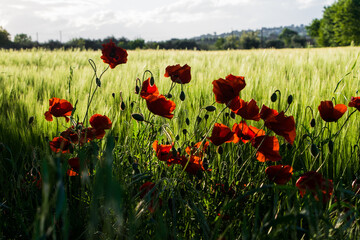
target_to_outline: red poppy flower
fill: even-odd
[[[321,101],[320,105],[318,107],[319,112],[322,119],[327,122],[335,122],[340,118],[344,115],[343,114],[347,111],[347,109],[346,105],[342,104],[338,104],[334,107],[332,101]]]
[[[259,136],[252,139],[252,144],[254,148],[257,148],[257,152],[256,156],[258,161],[262,162],[271,161],[277,161],[281,160],[281,157],[279,153],[279,148],[280,150],[278,139],[274,136]]]
[[[91,126],[94,128],[98,130],[102,130],[109,129],[112,127],[112,123],[110,119],[107,116],[98,114],[94,114],[90,119],[89,121]]]
[[[56,117],[65,117],[67,123],[69,120],[68,116],[72,116],[71,115],[73,108],[72,104],[66,100],[57,98],[54,97],[49,100],[49,111],[45,112],[45,119],[48,121],[53,121],[53,116]]]
[[[213,128],[211,137],[209,138],[208,138],[214,145],[218,146],[226,142],[230,142],[233,141],[234,137],[234,132],[227,126],[223,124],[219,123],[215,123]]]
[[[190,74],[191,67],[186,64],[183,66],[182,67],[179,64],[175,65],[166,67],[165,73],[164,76],[166,77],[170,77],[173,82],[183,84],[189,83],[191,79],[191,72]]]
[[[151,182],[145,182],[140,188],[140,198],[143,199],[147,194],[151,192],[151,197],[150,202],[148,206],[148,210],[152,213],[153,213],[156,211],[157,207],[161,207],[162,205],[162,199],[159,197],[157,192],[155,188],[153,191],[153,189],[155,186],[155,184]]]
[[[253,99],[250,100],[250,102],[246,102],[237,96],[237,97],[232,100],[229,105],[229,107],[235,114],[239,115],[243,118],[248,120],[252,120],[259,121],[260,119],[259,108],[257,105],[255,100]]]
[[[204,143],[201,141],[193,145],[192,147],[188,146],[185,150],[186,152],[189,156],[194,155],[199,157],[202,158],[206,150],[209,145],[209,142],[207,141]]]
[[[175,110],[176,105],[173,101],[169,100],[166,99],[165,96],[161,95],[157,96],[153,95],[149,95],[146,100],[147,106],[149,111],[156,115],[157,115],[170,119],[172,119],[174,115],[172,112]]]
[[[293,116],[285,116],[285,115],[283,111],[279,113],[275,110],[271,109],[264,105],[263,106],[260,113],[261,118],[265,120],[265,126],[276,133],[277,134],[283,137],[292,145],[294,141],[296,136],[295,122]]]
[[[60,136],[61,137],[56,137],[51,141],[49,143],[50,147],[53,152],[58,153],[60,152],[64,154],[65,153],[70,153],[72,150],[72,146],[69,140]]]
[[[68,169],[67,171],[67,175],[71,177],[76,176],[80,175],[77,173],[79,172],[74,171],[74,169]]]
[[[174,164],[178,164],[180,163],[179,156],[173,156],[173,154],[171,150],[173,146],[174,145],[162,145],[158,144],[158,140],[156,140],[152,145],[157,157],[160,161],[166,161],[168,165]]]
[[[265,171],[270,181],[277,183],[275,184],[283,185],[287,183],[291,178],[293,173],[293,168],[289,165],[278,165],[274,166],[269,166]]]
[[[240,76],[235,76],[230,74],[224,79],[221,78],[212,82],[213,86],[213,91],[215,95],[216,102],[228,104],[232,99],[239,96],[239,92],[246,86],[245,79],[244,77]]]
[[[314,171],[310,171],[305,173],[296,181],[296,186],[299,190],[302,197],[308,192],[309,192],[314,196],[317,201],[321,198],[324,203],[328,201],[330,198],[332,194],[333,190],[333,185],[332,180],[324,179],[322,175],[319,173]],[[321,195],[319,198],[319,193],[321,193]]]
[[[239,124],[235,123],[232,128],[232,132],[234,132],[234,138],[233,142],[236,143],[237,143],[241,140],[243,143],[247,143],[248,142],[255,137],[265,135],[265,131],[261,129],[257,129],[257,128],[252,126],[248,126],[245,121],[241,121]]]
[[[103,62],[109,64],[110,68],[112,69],[116,67],[117,65],[122,64],[127,62],[127,57],[128,55],[126,50],[122,48],[116,46],[115,43],[110,40],[110,42],[106,44],[102,44],[102,46],[103,46],[101,59],[103,59]]]
[[[142,98],[146,99],[150,96],[152,95],[157,96],[159,95],[159,92],[157,86],[154,84],[152,87],[150,84],[150,78],[149,78],[143,82],[141,90],[140,95]]]
[[[68,161],[69,166],[73,169],[73,170],[78,172],[80,168],[80,161],[79,157],[72,157],[74,158],[70,158]]]
[[[360,97],[351,97],[351,100],[348,104],[349,107],[355,107],[359,112],[360,110]]]
[[[203,161],[202,158],[195,155],[192,155],[188,158],[184,157],[186,156],[181,156],[180,159],[181,160],[180,163],[185,170],[187,172],[193,175],[196,175],[200,170],[202,171],[206,171],[206,170],[203,165]],[[211,171],[209,168],[208,171]]]
[[[76,132],[74,126],[71,126],[71,127],[62,132],[61,132],[60,136],[61,136],[67,139],[73,143],[73,144],[77,144],[79,140],[79,137],[77,131]]]

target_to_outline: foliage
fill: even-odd
[[[360,25],[360,0],[339,0],[332,4],[331,6],[325,7],[322,19],[314,19],[311,24],[307,28],[308,32],[310,36],[318,38],[317,42],[321,46],[346,46],[351,44],[360,45],[360,31],[358,26]]]
[[[0,48],[5,48],[9,47],[11,43],[10,39],[10,35],[4,28],[0,26]]]

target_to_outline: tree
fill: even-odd
[[[284,41],[286,47],[292,47],[292,38],[297,35],[299,34],[297,32],[292,30],[288,28],[284,28],[282,32],[280,33],[279,38]]]
[[[0,26],[0,48],[6,48],[10,47],[11,43],[10,39],[10,35],[4,28]]]
[[[14,42],[18,47],[23,48],[27,48],[32,47],[33,43],[31,37],[26,34],[22,33],[23,34],[19,34],[15,35],[14,40]]]
[[[246,49],[259,48],[260,44],[260,40],[258,36],[259,33],[257,32],[252,31],[250,32],[245,32],[241,35],[240,40],[241,45],[243,49]]]

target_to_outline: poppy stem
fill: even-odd
[[[338,131],[334,136],[335,139],[339,134],[340,132],[343,128],[352,115],[357,111],[359,110],[354,110],[354,111],[350,113],[350,114],[345,121],[341,127]]]

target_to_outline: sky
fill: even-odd
[[[44,42],[51,39],[65,42],[75,38],[102,39],[112,35],[117,38],[125,37],[131,40],[141,38],[147,41],[161,41],[173,38],[189,38],[206,34],[218,34],[235,30],[259,29],[263,27],[274,27],[303,24],[307,25],[315,18],[321,18],[324,7],[332,4],[335,0],[175,0],[76,0],[0,0],[0,25],[10,33],[12,38],[17,34],[24,33],[32,37],[34,41]]]

